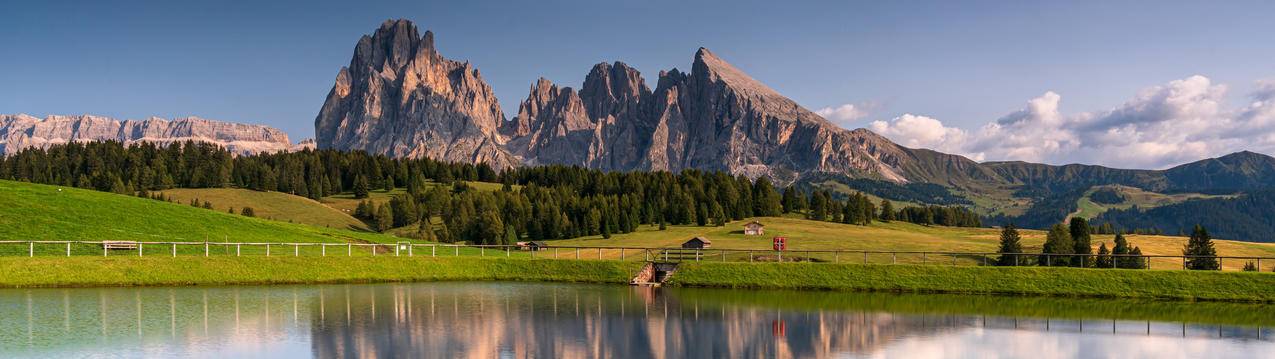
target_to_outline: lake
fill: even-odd
[[[95,357],[197,357],[220,358],[369,357],[584,358],[772,357],[1031,358],[1244,358],[1275,357],[1275,305],[981,296],[663,288],[549,283],[445,282],[335,285],[150,288],[0,289],[0,358]]]

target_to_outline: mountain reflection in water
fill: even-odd
[[[662,358],[693,357],[1038,357],[1258,357],[1275,353],[1272,306],[1255,304],[1196,303],[816,292],[689,289],[538,283],[416,283],[402,284],[188,288],[119,288],[0,290],[0,357],[103,356],[288,357],[371,357]]]

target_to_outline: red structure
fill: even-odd
[[[786,237],[773,237],[773,249],[776,251],[782,251],[786,250]]]

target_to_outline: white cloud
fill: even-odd
[[[1083,163],[1132,168],[1161,168],[1241,150],[1275,153],[1275,82],[1260,82],[1257,90],[1250,95],[1250,105],[1228,111],[1223,105],[1229,88],[1198,75],[1141,90],[1130,100],[1110,110],[1090,113],[1063,114],[1060,110],[1061,96],[1051,91],[1029,101],[1025,107],[971,132],[945,126],[937,119],[909,114],[890,121],[874,121],[870,128],[906,146],[928,148],[965,155],[976,160],[1018,160],[1058,164]]]
[[[875,107],[872,103],[866,103],[853,104],[849,103],[840,105],[835,107],[825,107],[815,111],[815,113],[835,123],[844,127],[849,127],[850,124],[867,116],[872,108]]]
[[[869,129],[877,133],[888,137],[907,147],[920,148],[926,148],[944,152],[955,152],[963,149],[967,135],[965,131],[961,129],[944,126],[939,120],[929,117],[910,114],[905,114],[888,121],[874,121],[868,125]]]

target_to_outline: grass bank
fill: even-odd
[[[1254,273],[1139,270],[1110,270],[1063,268],[1018,267],[1012,268],[887,265],[821,264],[811,263],[689,263],[681,265],[669,284],[677,286],[700,287],[855,291],[881,291],[915,293],[949,293],[1073,297],[1165,299],[1212,301],[1275,302],[1275,273]]]
[[[426,281],[534,281],[612,283],[626,283],[639,268],[641,263],[608,261],[531,260],[508,259],[393,257],[188,257],[164,258],[110,257],[28,258],[0,258],[0,287],[178,286],[189,285],[303,284]]]
[[[0,287],[170,286],[197,285],[284,284],[440,281],[542,281],[553,282],[626,283],[642,264],[638,262],[583,260],[543,260],[461,257],[179,257],[16,257],[0,258]],[[1025,267],[1015,268],[795,263],[684,263],[668,284],[672,286],[730,288],[1019,295],[1024,296],[1195,300],[1202,301],[1275,302],[1275,274],[1136,270],[1107,270]]]

